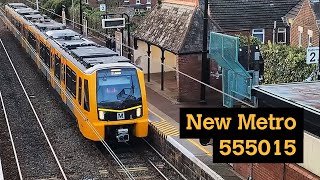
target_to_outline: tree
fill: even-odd
[[[236,34],[235,36],[239,38],[240,47],[244,46],[253,45],[261,45],[261,43],[259,39],[253,36],[247,36],[240,34]]]

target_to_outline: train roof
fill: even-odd
[[[66,26],[64,24],[60,23],[57,22],[50,19],[46,19],[43,21],[35,22],[34,25],[39,29],[43,31],[57,30],[61,30],[66,29]]]
[[[68,40],[62,39],[56,40],[59,44],[68,49],[74,49],[78,47],[89,46],[94,46],[98,45],[94,42],[81,38],[82,39],[78,39]]]
[[[80,34],[70,29],[66,29],[62,30],[51,30],[46,32],[45,34],[50,37],[54,39],[62,39],[68,36],[69,37],[76,37],[76,36],[80,37]]]
[[[75,55],[78,58],[90,58],[103,57],[118,56],[118,53],[115,52],[110,49],[105,47],[89,46],[87,47],[79,47],[76,49],[71,50],[71,53]]]
[[[8,5],[14,9],[23,8],[27,8],[28,6],[23,3],[8,3]]]
[[[19,9],[15,9],[16,12],[22,15],[29,15],[36,14],[40,14],[40,12],[31,8],[21,8]]]
[[[33,21],[44,20],[44,16],[43,16],[40,14],[30,14],[32,15],[27,14],[29,15],[24,15],[24,17],[28,20]]]
[[[82,35],[78,33],[73,30],[69,29],[64,25],[51,19],[41,15],[36,11],[31,8],[24,8],[22,9],[15,9],[15,11],[20,12],[20,15],[25,17],[25,22],[31,23],[30,25],[35,27],[39,31],[40,35],[47,39],[50,42],[52,42],[53,47],[57,48],[62,54],[64,56],[69,59],[72,63],[85,73],[91,73],[102,68],[119,67],[137,67],[131,64],[131,60],[123,56],[119,56],[119,54],[106,47],[103,47],[94,42],[82,37]],[[23,6],[21,3],[19,6]]]

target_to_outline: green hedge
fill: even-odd
[[[309,77],[311,73],[315,70],[316,66],[315,64],[309,65],[311,64],[306,64],[306,48],[302,48],[285,45],[273,45],[270,43],[261,46],[261,50],[262,56],[264,60],[265,65],[264,70],[265,68],[264,79],[264,84],[275,84],[280,83],[299,82],[303,81]]]

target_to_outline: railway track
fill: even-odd
[[[26,91],[5,47],[2,40],[0,38],[0,56],[7,59],[10,63],[12,65],[11,72],[2,68],[6,66],[1,66],[0,71],[5,77],[2,85],[0,89],[0,95],[2,107],[10,135],[20,179],[23,179],[23,175],[26,179],[33,178],[48,178],[57,177],[61,179],[67,179],[65,173],[46,133],[34,108],[29,96]],[[10,74],[13,75],[13,71],[17,78],[9,78]],[[15,85],[20,84],[20,88]],[[12,89],[15,86],[18,88]],[[13,140],[12,136],[16,138]]]
[[[139,180],[149,179],[166,180],[178,180],[182,179],[186,180],[186,178],[180,173],[167,161],[144,139],[136,139],[130,143],[132,144],[110,145],[114,152],[124,165],[133,177],[134,179]],[[124,174],[123,170],[119,168],[114,168],[117,172],[118,177],[122,179],[128,179],[126,175]],[[105,149],[101,144],[97,144],[97,146],[101,151],[108,159],[112,159]],[[111,162],[112,165],[115,165],[112,167],[117,167],[115,162]]]
[[[80,133],[74,119],[59,105],[59,101],[53,95],[44,77],[36,69],[36,65],[27,55],[14,37],[5,27],[4,23],[0,19],[0,39],[4,42],[0,46],[0,89],[2,100],[0,114],[0,153],[5,179],[46,179],[50,178],[59,179],[118,179],[112,174],[112,169],[106,161],[105,157],[94,147],[94,143],[83,138]],[[50,142],[52,149],[48,144]],[[47,137],[43,134],[46,133]]]
[[[12,128],[5,130],[4,126],[0,126],[0,132],[5,132],[0,135],[0,153],[4,166],[5,176],[10,177],[9,179],[38,179],[47,178],[70,179],[125,179],[128,177],[124,171],[106,149],[101,146],[97,148],[89,141],[83,138],[80,133],[74,120],[66,114],[65,110],[57,106],[56,98],[54,98],[46,81],[40,73],[38,73],[34,63],[28,56],[20,46],[17,47],[18,42],[9,31],[5,30],[4,23],[0,19],[0,37],[3,41],[3,48],[0,47],[0,92],[2,92],[4,105],[6,110],[0,113],[0,122],[2,125],[5,119]],[[126,168],[135,179],[184,179],[182,175],[175,170],[172,165],[168,164],[163,158],[143,141],[139,141],[131,145],[125,145],[112,148]],[[10,139],[8,137],[9,131],[13,134]],[[41,134],[41,132],[49,135],[47,137]],[[52,142],[51,149],[48,142]],[[4,49],[7,45],[7,54]],[[13,62],[10,63],[10,55]],[[15,149],[14,153],[11,152]]]

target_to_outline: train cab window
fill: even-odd
[[[84,79],[84,108],[86,111],[90,111],[89,98],[88,82],[88,81],[89,80]]]
[[[50,65],[50,51],[48,47],[46,47],[41,41],[40,46],[40,56],[42,60],[47,66],[48,68]]]
[[[60,71],[61,60],[56,54],[55,57],[55,67],[54,71],[55,77],[57,77],[60,81],[60,75],[61,69]]]
[[[78,94],[78,99],[79,105],[81,105],[82,95],[82,80],[80,76],[78,80],[79,81]]]
[[[67,90],[71,93],[74,98],[76,98],[76,73],[68,66],[67,65],[66,74],[66,86]]]

